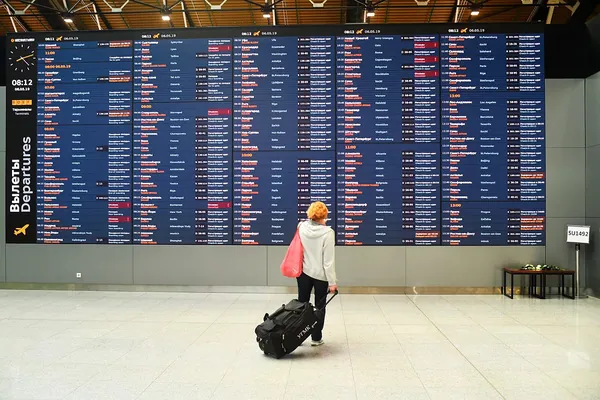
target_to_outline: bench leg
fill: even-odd
[[[542,274],[541,277],[542,284],[541,291],[541,299],[545,299],[546,297],[546,277],[548,277],[544,274]]]
[[[575,300],[576,297],[575,292],[575,275],[573,274],[569,276],[571,276],[571,284],[572,282],[571,291],[571,296],[566,296],[569,298]]]
[[[511,274],[511,291],[510,298],[513,299],[514,297],[514,274]]]
[[[529,294],[528,292],[529,297],[535,297],[535,291],[534,293],[535,287],[535,276],[530,274],[529,276],[528,274],[529,286]]]
[[[506,271],[503,271],[503,276],[501,292],[504,295],[506,295]]]

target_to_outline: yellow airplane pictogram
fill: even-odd
[[[14,235],[17,236],[20,234],[26,235],[26,231],[29,226],[29,224],[25,224],[23,227],[14,229]]]
[[[261,31],[257,31],[253,33],[253,36],[260,36]]]
[[[62,41],[63,37],[64,36],[61,36],[57,37],[56,41]]]
[[[460,30],[460,33],[467,33],[468,29],[469,28],[464,28]]]
[[[364,30],[365,29],[360,29],[356,31],[356,34],[363,34]]]
[[[160,38],[160,33],[157,33],[153,35],[153,39],[157,39]]]

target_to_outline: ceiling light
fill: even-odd
[[[263,17],[267,19],[271,18],[271,9],[267,7],[262,7],[261,9]]]
[[[169,9],[165,8],[161,11],[161,17],[163,21],[169,21],[171,20],[170,13],[171,15],[171,11]]]
[[[478,16],[480,13],[479,8],[477,7],[473,7],[471,10],[471,16]]]
[[[65,23],[73,23],[73,19],[71,14],[70,13],[67,13],[63,14],[63,19]]]
[[[370,18],[375,16],[375,10],[374,6],[370,5],[367,5],[366,10],[366,16]]]

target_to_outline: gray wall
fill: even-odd
[[[0,236],[0,282],[4,282],[6,279],[6,248],[5,244],[6,240],[5,235],[5,188],[6,144],[6,104],[5,100],[6,96],[6,88],[3,86],[0,87],[0,172]]]
[[[569,80],[552,80],[546,81],[546,120],[547,198],[546,263],[562,266],[566,268],[575,268],[574,262],[575,258],[574,247],[566,243],[566,225],[571,224],[585,224],[585,79]],[[585,263],[582,263],[581,278],[581,285],[585,287]]]
[[[588,286],[595,294],[600,294],[600,72],[586,80],[586,223],[591,226],[591,242],[589,246],[586,246],[586,258]]]
[[[499,286],[501,281],[500,267],[513,264],[545,262],[572,267],[573,251],[565,243],[565,226],[569,223],[583,223],[585,219],[585,126],[584,122],[585,82],[581,80],[548,80],[547,85],[547,215],[547,247],[397,247],[337,248],[337,261],[340,284],[346,286],[486,287]],[[5,257],[1,257],[0,279],[9,282],[133,284],[154,284],[220,286],[280,286],[294,284],[279,275],[279,264],[286,249],[281,247],[211,247],[189,246],[171,247],[68,245],[52,246],[30,245],[4,245],[3,235],[0,239],[0,250],[5,250]],[[4,168],[5,150],[3,135],[0,150],[0,165]],[[4,110],[4,88],[0,93],[0,110]],[[82,272],[82,279],[76,279],[76,272]],[[2,212],[1,221],[4,226],[4,216]],[[2,181],[1,191],[6,190]],[[5,201],[3,192],[0,201]]]

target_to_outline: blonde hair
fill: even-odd
[[[328,214],[328,209],[326,205],[322,202],[318,201],[311,204],[307,211],[307,214],[308,218],[314,221],[318,221],[327,218]]]

